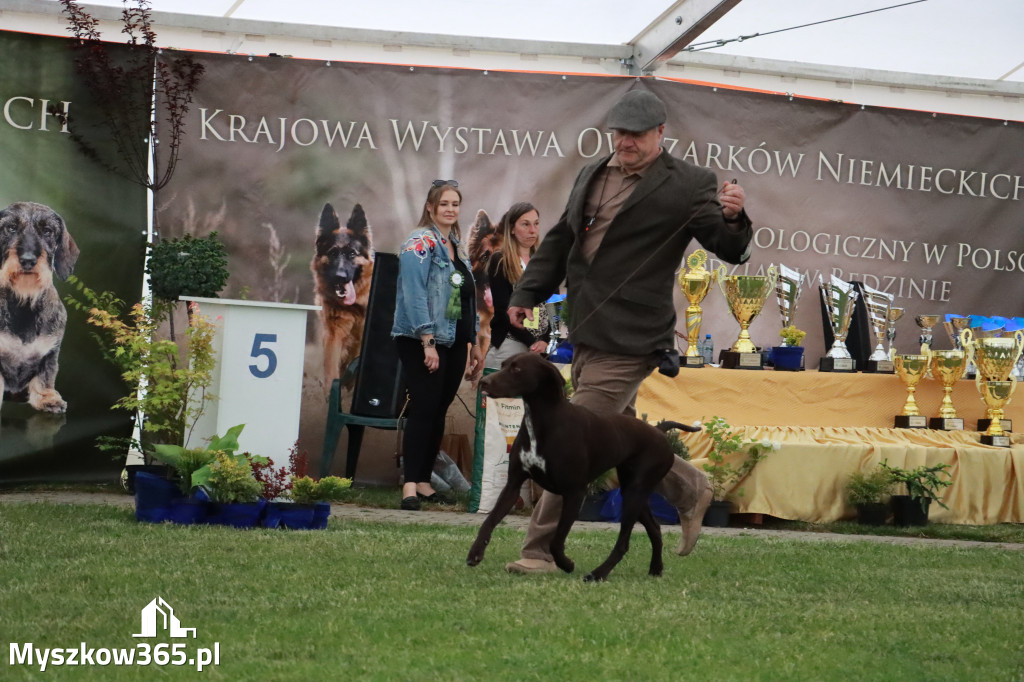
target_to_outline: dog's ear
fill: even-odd
[[[485,210],[479,209],[473,225],[470,230],[469,242],[471,251],[474,250],[474,246],[479,244],[482,239],[493,230],[489,217]]]
[[[64,221],[60,216],[55,213],[54,215],[60,223],[62,237],[54,258],[54,268],[56,273],[62,280],[66,280],[71,274],[80,254],[80,251],[76,243],[70,234]]]
[[[563,398],[565,395],[565,379],[557,367],[553,363],[539,355],[531,354],[531,357],[536,357],[544,367],[546,372],[550,374],[549,380],[552,383],[553,387],[557,387],[558,392]]]
[[[331,203],[325,203],[321,215],[317,231],[317,236],[318,240],[322,236],[336,232],[340,227],[340,222],[336,212]]]
[[[367,235],[368,225],[364,210],[359,203],[354,205],[353,210],[347,222],[347,227],[355,236],[365,239]]]

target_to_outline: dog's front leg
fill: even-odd
[[[54,351],[44,359],[39,373],[28,382],[28,402],[36,410],[58,414],[66,412],[66,403],[54,386],[57,373],[57,350]]]
[[[572,573],[574,569],[574,562],[565,555],[565,541],[577,517],[585,496],[585,491],[567,493],[562,498],[562,505],[561,514],[550,545],[550,551],[553,559],[558,567],[568,573]]]
[[[493,507],[481,527],[467,557],[466,563],[470,566],[477,566],[483,559],[486,548],[490,541],[493,530],[510,511],[518,498],[519,492],[527,477],[516,457],[510,463],[508,479]]]

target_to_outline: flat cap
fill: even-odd
[[[623,130],[631,132],[644,132],[665,123],[667,116],[667,111],[664,103],[654,94],[646,90],[636,89],[628,92],[616,103],[610,111],[607,118],[607,124],[609,128]]]

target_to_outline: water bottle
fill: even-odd
[[[700,346],[700,350],[706,364],[712,364],[714,361],[714,348],[711,334],[706,334],[703,342]]]

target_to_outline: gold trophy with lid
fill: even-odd
[[[704,359],[699,350],[698,345],[703,314],[700,305],[710,290],[712,282],[716,279],[717,271],[709,271],[704,266],[708,258],[706,251],[698,248],[685,259],[687,270],[679,272],[678,283],[689,304],[685,312],[687,347],[681,367],[704,367]]]
[[[1009,401],[1016,386],[1016,378],[1012,376],[1012,370],[1024,351],[1024,331],[1016,330],[1011,337],[977,337],[972,328],[961,331],[961,343],[976,367],[976,385],[987,408],[987,418],[978,421],[978,431],[985,430],[980,439],[983,444],[1010,447],[1010,441],[1005,432],[1012,430],[1012,422],[1003,419],[1003,408]]]

